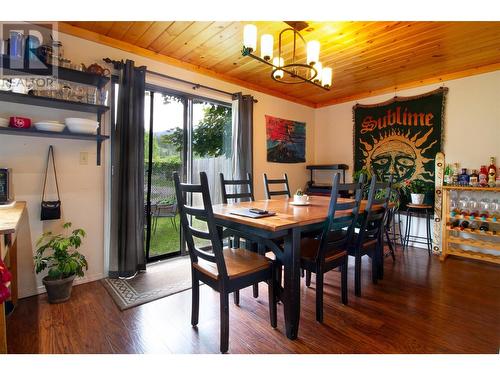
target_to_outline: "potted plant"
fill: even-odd
[[[83,229],[74,229],[68,235],[58,234],[56,235],[51,232],[44,233],[38,240],[36,245],[37,249],[34,258],[35,270],[37,274],[48,268],[48,275],[43,278],[42,281],[47,291],[49,303],[58,303],[66,301],[70,299],[73,281],[76,276],[83,277],[84,273],[83,269],[88,270],[88,264],[84,256],[76,251],[81,245],[85,232]],[[69,222],[62,225],[66,231],[73,225]]]
[[[429,187],[421,180],[405,180],[405,188],[410,192],[412,205],[413,204],[423,204],[425,198],[425,194],[429,191]]]

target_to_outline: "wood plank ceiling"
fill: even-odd
[[[248,82],[252,88],[261,87],[267,92],[317,107],[368,96],[374,94],[410,86],[416,82],[424,83],[500,69],[500,22],[308,22],[309,26],[301,32],[307,41],[315,39],[321,42],[320,60],[324,66],[332,67],[334,76],[331,91],[326,91],[308,84],[286,85],[271,80],[269,67],[241,54],[243,26],[248,22],[215,22],[167,21],[163,22],[66,22],[70,25],[61,31],[85,29],[84,37],[103,36],[110,45],[116,39],[118,48],[129,45],[175,59],[192,67],[200,67],[206,72],[212,72],[233,82],[240,81]],[[253,22],[258,28],[259,37],[264,33],[271,33],[275,40],[275,55],[277,52],[277,40],[279,32],[288,25],[283,22],[258,22]],[[291,55],[291,37],[285,39],[285,62]],[[299,58],[305,58],[305,49],[299,44]]]

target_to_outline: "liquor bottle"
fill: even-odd
[[[490,164],[488,168],[488,185],[491,187],[495,187],[495,183],[497,171],[497,169],[495,165],[495,159],[496,158],[492,157],[490,159]]]
[[[478,224],[476,222],[472,221],[469,225],[469,229],[473,232],[478,229]]]
[[[458,163],[454,163],[454,166],[452,174],[452,185],[458,185],[458,179],[459,173],[458,171],[459,167]]]
[[[481,230],[479,231],[485,232],[489,230],[489,226],[487,222],[482,222],[479,228]]]
[[[460,229],[463,230],[468,228],[469,226],[469,222],[465,220],[462,220],[461,224],[460,222]]]
[[[479,181],[479,185],[482,187],[486,187],[488,184],[488,173],[487,169],[485,165],[482,165],[480,169],[479,176],[478,175]]]
[[[476,169],[473,169],[469,179],[469,185],[473,187],[479,186],[478,185],[479,178],[478,173]]]
[[[470,178],[468,174],[467,175],[467,171],[466,167],[461,169],[461,173],[458,177],[459,186],[460,185],[465,186],[469,185]]]
[[[450,226],[452,229],[458,227],[459,225],[459,220],[453,220],[450,224]]]
[[[450,164],[447,164],[445,168],[443,181],[444,185],[451,185],[452,179],[452,168]]]

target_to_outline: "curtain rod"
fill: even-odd
[[[235,93],[232,93],[207,86],[178,78],[161,73],[149,70],[146,70],[146,73],[158,76],[164,78],[173,80],[187,84],[192,85],[192,89],[194,90],[202,88],[217,92],[233,97],[234,97]],[[124,61],[119,61],[108,58],[104,58],[103,61],[113,65],[115,69],[119,69],[123,62]],[[255,103],[259,102],[255,99],[252,100]]]

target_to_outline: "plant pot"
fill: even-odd
[[[411,198],[412,204],[423,204],[425,196],[425,194],[419,194],[411,193]]]
[[[71,276],[63,279],[52,280],[48,279],[48,276],[44,277],[42,281],[46,289],[49,303],[61,303],[66,301],[70,299],[72,289],[72,285],[76,275]]]

